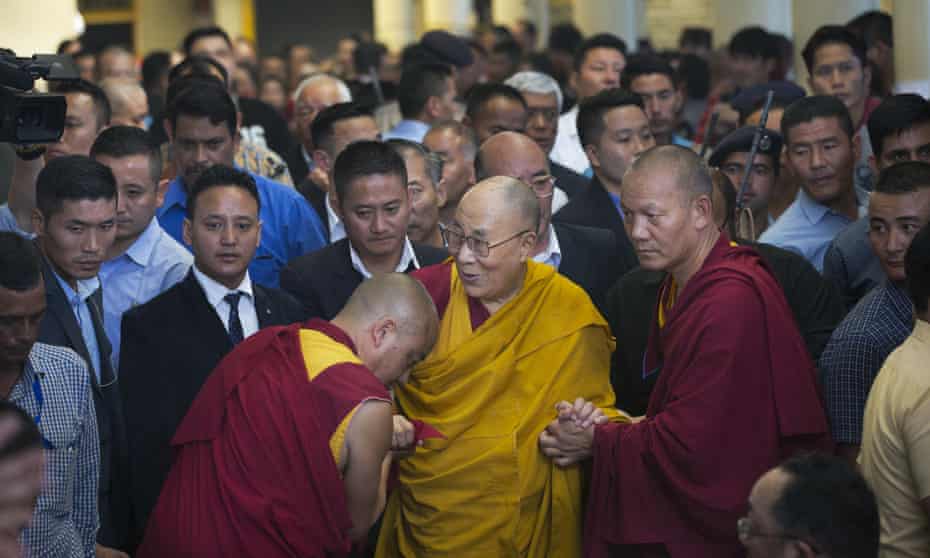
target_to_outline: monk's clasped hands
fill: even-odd
[[[540,448],[543,454],[552,459],[555,464],[561,467],[570,466],[591,456],[591,448],[593,444],[594,426],[608,422],[608,418],[597,406],[579,397],[574,403],[562,401],[556,404],[557,418],[550,423],[540,435],[539,440]]]

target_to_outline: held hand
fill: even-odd
[[[561,467],[566,467],[586,459],[591,456],[594,434],[594,424],[582,427],[573,420],[566,420],[556,419],[550,423],[544,431],[540,433],[539,442],[540,448],[543,454],[552,459],[555,464]]]
[[[393,426],[394,424],[392,443],[392,451],[398,454],[409,454],[413,452],[415,448],[414,444],[415,436],[415,427],[407,418],[402,415],[393,415]],[[423,445],[421,440],[417,445]]]
[[[563,421],[572,421],[581,428],[586,428],[592,425],[602,424],[607,423],[609,419],[600,408],[596,407],[593,403],[586,401],[582,398],[577,398],[573,404],[563,401],[557,404],[558,420]]]

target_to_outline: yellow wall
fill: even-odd
[[[13,49],[19,56],[29,56],[35,53],[53,53],[62,39],[76,37],[75,24],[77,14],[77,0],[6,0],[0,4],[3,8],[0,18],[0,46]]]

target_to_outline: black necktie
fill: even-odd
[[[238,304],[242,295],[238,292],[234,292],[226,295],[224,299],[230,306],[228,325],[228,331],[229,337],[233,345],[236,345],[244,339],[244,335],[242,325],[239,316]]]

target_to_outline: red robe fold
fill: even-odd
[[[732,246],[723,234],[698,272],[681,290],[662,328],[654,322],[644,362],[644,372],[662,370],[643,421],[637,424],[608,424],[596,428],[593,452],[593,474],[586,526],[586,557],[601,558],[616,544],[621,556],[647,556],[663,545],[672,558],[743,556],[736,532],[736,520],[745,514],[748,495],[758,477],[798,450],[830,450],[828,427],[812,363],[780,287],[752,248]]]
[[[361,402],[371,399],[391,400],[386,389],[364,366],[347,362],[331,365],[310,379],[301,348],[300,328],[314,329],[354,351],[353,343],[342,330],[318,319],[303,324],[266,328],[239,344],[212,373],[171,441],[177,453],[136,557],[326,557],[346,555],[352,548],[346,533],[351,526],[341,476],[330,449],[330,439],[342,420]]]

